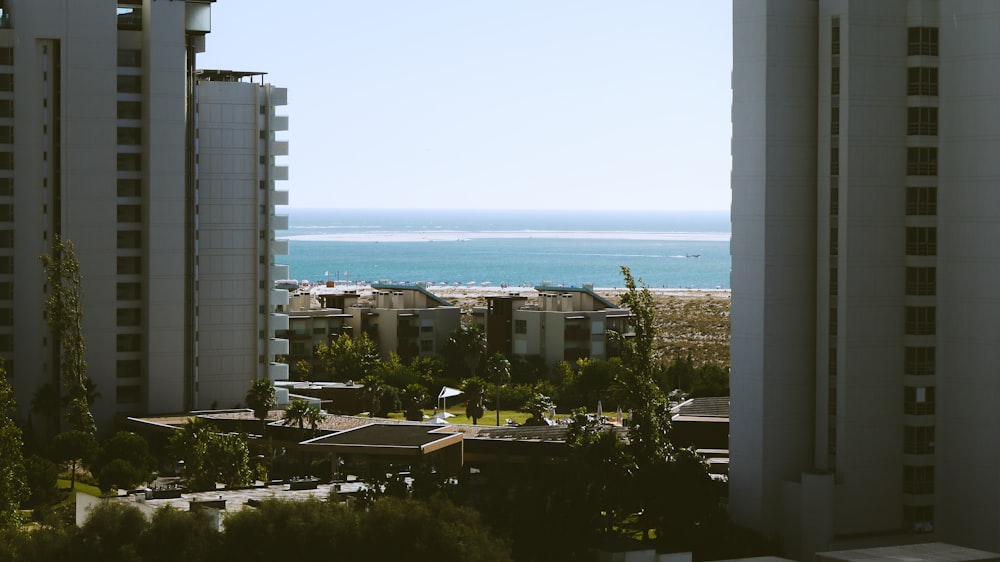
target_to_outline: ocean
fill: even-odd
[[[542,284],[612,288],[624,285],[619,267],[628,265],[634,277],[652,288],[730,288],[730,225],[728,212],[631,211],[584,211],[341,209],[288,208],[289,230],[277,232],[278,238],[289,239],[289,255],[276,258],[278,263],[288,265],[291,279],[318,281],[417,283],[458,285],[531,286]]]

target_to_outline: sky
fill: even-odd
[[[218,0],[212,7],[212,30],[197,63],[200,68],[267,72],[266,81],[288,89],[288,105],[277,112],[289,116],[289,131],[278,135],[290,144],[289,155],[278,160],[289,167],[289,181],[277,185],[289,191],[291,207],[728,210],[730,204],[731,8],[730,0],[419,0]]]

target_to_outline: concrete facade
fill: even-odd
[[[209,30],[211,1],[5,0],[0,17],[0,350],[11,376],[22,417],[28,417],[32,398],[42,384],[59,382],[58,353],[42,312],[47,289],[38,256],[49,252],[55,235],[73,242],[82,271],[84,295],[82,306],[89,374],[100,394],[93,408],[100,429],[110,430],[116,415],[166,411],[239,403],[252,377],[270,374],[271,280],[288,276],[270,265],[282,248],[272,244],[274,229],[282,227],[273,206],[287,203],[287,193],[275,191],[273,181],[288,175],[270,156],[284,153],[270,131],[283,129],[283,118],[260,122],[256,103],[264,103],[268,117],[283,103],[283,91],[257,84],[207,84],[195,79],[194,62]],[[250,168],[233,156],[224,170],[204,166],[235,143],[236,132],[215,137],[235,111],[249,107],[255,120],[237,125],[245,131]],[[228,115],[217,120],[205,107],[197,117],[196,92]],[[224,201],[235,212],[221,218],[212,211]],[[221,324],[234,321],[239,328],[221,330]],[[35,413],[35,427],[43,426],[43,416]],[[228,275],[233,283],[223,289],[219,284]],[[212,261],[225,253],[222,265]]]
[[[990,550],[1000,549],[1000,452],[981,446],[996,440],[1000,414],[990,403],[1000,389],[1000,380],[992,373],[998,357],[996,321],[1000,306],[989,281],[1000,275],[995,240],[1000,233],[1000,194],[993,188],[1000,179],[1000,82],[995,71],[1000,65],[1000,13],[990,3],[956,0],[760,0],[734,3],[731,414],[730,507],[735,521],[782,540],[789,554],[804,557],[818,550],[941,539],[959,545]]]

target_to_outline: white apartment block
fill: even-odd
[[[994,551],[1000,548],[1000,412],[995,403],[1000,393],[1000,297],[993,283],[1000,274],[1000,3],[966,0],[740,0],[734,2],[731,407],[730,511],[736,522],[780,539],[789,555],[808,559],[816,550],[936,540]]]
[[[274,133],[287,129],[287,120],[274,110],[286,103],[286,91],[261,83],[258,75],[195,71],[196,54],[203,51],[211,19],[211,1],[116,0],[2,0],[0,22],[0,354],[6,359],[22,416],[27,417],[33,395],[42,383],[59,381],[58,354],[42,312],[47,288],[38,255],[49,252],[54,235],[72,241],[82,268],[88,372],[100,395],[93,408],[100,430],[110,430],[117,415],[239,405],[252,377],[287,378],[287,367],[273,363],[273,356],[287,351],[287,344],[273,339],[274,330],[287,326],[287,318],[271,313],[288,296],[272,290],[273,280],[288,276],[283,267],[274,265],[274,256],[288,249],[273,237],[287,219],[275,214],[275,205],[287,204],[287,192],[275,190],[275,181],[287,178],[287,169],[275,162],[288,148]]]

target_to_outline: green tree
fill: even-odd
[[[360,383],[363,387],[362,392],[362,398],[368,410],[370,417],[386,417],[394,405],[386,401],[386,398],[392,399],[392,396],[386,396],[391,394],[389,385],[385,384],[380,377],[373,373],[365,376],[361,379]],[[398,391],[395,396],[398,400]]]
[[[26,482],[30,492],[26,502],[26,507],[35,507],[56,502],[59,497],[57,486],[59,467],[54,462],[38,455],[32,455],[25,459],[25,466]]]
[[[471,419],[475,426],[478,420],[484,416],[483,396],[486,385],[485,381],[478,377],[471,377],[463,381],[462,388],[466,395],[467,400],[465,413],[467,417]]]
[[[304,429],[307,413],[311,408],[308,401],[296,398],[292,400],[283,413],[283,418],[285,425],[296,425],[300,430]]]
[[[88,403],[89,383],[87,376],[86,349],[82,326],[83,306],[82,275],[72,242],[56,235],[53,240],[52,253],[40,256],[45,272],[49,294],[44,304],[45,315],[53,336],[54,345],[60,350],[59,362],[62,384],[69,402],[67,409],[66,419],[70,429],[96,434],[96,425]]]
[[[495,406],[496,412],[497,426],[500,426],[500,391],[503,386],[510,382],[511,378],[511,363],[502,353],[496,353],[487,360],[486,370],[489,380],[495,385],[496,391],[496,402]]]
[[[71,478],[71,489],[75,489],[78,469],[89,466],[98,456],[100,452],[100,444],[92,433],[76,429],[72,429],[54,436],[50,445],[53,459],[69,464]]]
[[[272,380],[262,377],[254,380],[251,384],[247,392],[245,400],[247,404],[254,412],[254,416],[265,425],[268,412],[277,405],[274,386]]]
[[[429,397],[429,393],[426,387],[418,383],[409,384],[404,390],[403,395],[404,414],[406,419],[410,421],[423,421],[423,408]]]
[[[137,548],[144,562],[195,562],[218,560],[216,550],[220,541],[220,534],[212,527],[205,511],[179,511],[168,506],[155,510],[147,530],[139,537]]]
[[[244,435],[236,434],[218,434],[213,426],[201,418],[195,417],[188,420],[180,430],[169,438],[168,450],[178,459],[184,461],[184,470],[183,475],[188,487],[194,490],[213,490],[219,481],[230,487],[238,487],[248,485],[252,474],[249,464],[249,449]]]
[[[404,388],[419,381],[419,372],[410,365],[405,364],[399,354],[390,351],[389,357],[379,363],[375,369],[375,374],[385,383],[396,388]]]
[[[314,354],[316,358],[325,371],[326,379],[343,382],[349,380],[358,380],[371,372],[379,362],[377,345],[367,334],[363,333],[359,337],[353,338],[348,334],[342,334],[328,345],[322,344],[317,348]]]
[[[92,464],[91,469],[99,475],[106,465],[116,460],[122,460],[132,467],[132,472],[136,478],[128,480],[134,484],[145,482],[151,479],[153,471],[156,465],[156,460],[150,452],[148,443],[145,438],[133,432],[125,431],[119,431],[107,439],[102,443],[100,453]],[[124,486],[130,485],[123,482],[118,482]]]
[[[8,381],[2,359],[0,359],[0,534],[16,529],[20,522],[19,509],[22,502],[27,500],[30,492],[27,482],[27,478],[22,451],[22,432],[12,417],[16,409],[13,391]]]
[[[446,343],[445,350],[447,354],[459,358],[465,367],[465,373],[469,376],[475,376],[480,359],[486,351],[486,339],[482,329],[477,326],[467,326],[463,325],[451,333]]]
[[[554,409],[555,405],[549,396],[536,392],[529,401],[525,403],[523,407],[531,416],[525,423],[525,425],[549,425],[546,421],[546,414]]]
[[[79,535],[76,559],[86,560],[119,561],[140,561],[137,549],[139,537],[147,531],[149,525],[144,515],[132,504],[120,502],[99,502],[92,507]]]

